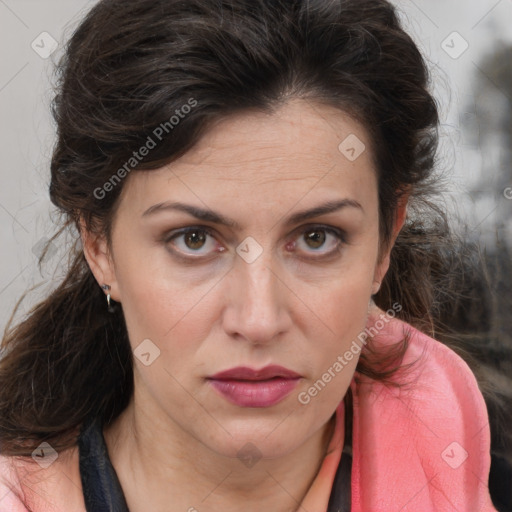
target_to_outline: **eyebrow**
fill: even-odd
[[[209,209],[205,209],[195,206],[179,202],[163,202],[154,205],[147,209],[142,215],[144,217],[163,211],[171,210],[185,212],[200,220],[226,226],[235,229],[241,229],[240,224],[232,219],[228,218],[221,214]],[[305,220],[341,210],[348,207],[358,209],[364,213],[364,210],[360,203],[354,199],[347,198],[339,200],[330,201],[307,210],[300,211],[288,217],[285,223],[287,225],[299,223]]]

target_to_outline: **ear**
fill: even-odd
[[[80,220],[80,232],[84,255],[89,266],[99,286],[108,285],[112,288],[109,291],[112,299],[119,302],[119,291],[115,271],[114,263],[104,235],[97,234],[87,230],[82,220]]]
[[[405,191],[401,193],[398,200],[395,221],[391,238],[385,250],[381,253],[375,269],[374,277],[371,294],[374,295],[379,291],[381,284],[390,266],[390,253],[401,230],[405,222],[407,215],[407,207],[410,194],[410,186]]]

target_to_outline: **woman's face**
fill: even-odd
[[[135,362],[135,408],[161,424],[168,424],[220,454],[233,456],[250,441],[264,457],[277,457],[292,452],[326,424],[345,394],[357,365],[357,355],[333,373],[332,369],[364,328],[374,281],[381,282],[387,264],[378,262],[378,189],[367,136],[362,126],[336,109],[298,100],[286,104],[277,114],[245,113],[221,121],[184,157],[156,171],[132,172],[127,178],[113,225],[111,263],[101,263],[97,277],[112,286],[111,295],[122,304]],[[271,369],[268,375],[240,373],[212,380],[217,373],[241,367],[257,370],[275,364],[297,375],[296,379]],[[311,217],[294,215],[330,204],[340,207]],[[320,391],[308,392],[318,380],[325,382]],[[199,219],[186,211],[195,208],[205,216]],[[331,369],[331,379],[328,383],[323,375]]]

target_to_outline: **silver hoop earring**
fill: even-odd
[[[112,312],[113,310],[113,308],[111,306],[111,297],[110,292],[111,286],[106,284],[102,284],[102,289],[107,291],[107,306],[109,311]]]

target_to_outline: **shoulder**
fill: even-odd
[[[403,510],[443,510],[451,505],[461,511],[478,510],[482,511],[493,510],[487,486],[490,463],[490,434],[486,406],[474,375],[464,360],[449,348],[406,323],[395,318],[384,319],[380,310],[371,316],[370,322],[378,328],[373,341],[380,347],[392,346],[407,337],[408,346],[403,359],[404,371],[397,372],[393,378],[396,386],[386,384],[358,375],[352,384],[354,399],[354,446],[355,496],[364,509],[379,509],[384,502],[387,506],[404,506]],[[377,327],[377,318],[383,320]]]
[[[22,492],[20,482],[21,479],[18,473],[14,458],[4,456],[0,456],[0,512],[25,512],[29,510],[24,505],[22,499]]]
[[[22,457],[0,456],[0,512],[85,512],[80,477],[77,446],[60,453],[54,452],[46,454],[44,448],[41,457],[41,462],[30,457]]]

